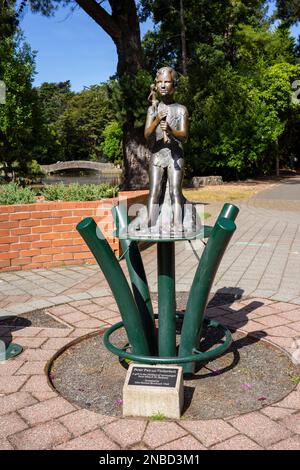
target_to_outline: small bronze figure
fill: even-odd
[[[152,156],[150,164],[150,193],[148,203],[148,227],[153,227],[156,223],[159,210],[159,201],[161,196],[163,179],[166,172],[169,185],[170,198],[173,209],[173,232],[183,232],[183,213],[182,215],[183,198],[181,189],[182,185],[184,170],[184,159],[182,143],[187,139],[188,133],[188,114],[187,110],[184,106],[174,102],[173,96],[178,81],[177,74],[173,68],[169,67],[163,67],[158,70],[155,81],[155,85],[151,87],[151,94],[148,96],[152,103],[148,110],[145,128],[145,136],[147,140],[153,137],[152,142]],[[161,97],[160,103],[156,98],[156,89]]]

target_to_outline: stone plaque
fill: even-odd
[[[155,366],[132,363],[129,367],[123,389],[123,416],[140,416],[149,417],[160,414],[168,418],[180,419],[183,403],[183,382],[182,367],[178,366]]]
[[[175,387],[177,379],[178,373],[178,369],[174,368],[167,368],[159,367],[161,368],[139,367],[133,367],[128,383],[128,385],[150,386],[159,387]]]

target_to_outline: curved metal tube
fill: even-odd
[[[200,338],[204,314],[208,298],[213,281],[222,258],[228,244],[236,228],[233,220],[219,216],[212,231],[198,266],[193,282],[189,296],[181,333],[181,341],[179,351],[179,357],[183,357],[191,355],[193,350],[197,348]],[[184,373],[195,373],[195,363],[190,363],[184,365]]]
[[[121,236],[120,241],[126,262],[132,286],[133,293],[140,315],[143,326],[151,352],[151,354],[155,355],[157,351],[154,316],[150,294],[147,280],[142,259],[137,242],[128,240],[128,239]],[[130,222],[125,205],[120,204],[112,208],[112,214],[116,225],[120,234],[125,233]]]
[[[109,342],[109,338],[112,333],[123,326],[123,322],[119,322],[110,327],[103,335],[103,341],[106,348],[116,355],[122,358],[145,364],[184,364],[192,362],[190,361],[197,362],[205,361],[214,358],[227,350],[232,343],[232,337],[229,330],[221,324],[215,321],[208,322],[210,327],[221,328],[224,330],[225,336],[225,340],[223,344],[211,350],[205,352],[201,352],[194,349],[193,354],[183,357],[166,357],[144,356],[127,352],[125,348],[123,349],[118,348]]]
[[[109,284],[118,306],[123,320],[128,339],[135,353],[145,355],[150,354],[150,345],[144,330],[144,326],[139,312],[131,291],[125,276],[110,246],[99,228],[96,224],[93,218],[86,218],[78,224],[76,228],[90,249],[93,254]]]

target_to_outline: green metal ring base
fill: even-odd
[[[2,355],[2,353],[0,353],[0,362],[3,361],[13,358],[19,355],[23,350],[22,346],[19,345],[14,343],[10,343]]]
[[[183,364],[193,362],[197,362],[209,360],[214,358],[225,352],[229,348],[233,341],[231,333],[228,328],[216,321],[213,320],[203,319],[208,328],[219,328],[223,330],[225,336],[225,340],[223,344],[213,349],[206,352],[201,352],[194,349],[194,353],[195,354],[183,357],[157,357],[143,356],[127,352],[128,344],[122,349],[118,348],[111,343],[109,339],[112,333],[124,326],[122,321],[111,326],[103,335],[104,346],[111,352],[121,358],[126,359],[145,364]]]

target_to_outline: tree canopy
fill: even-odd
[[[289,26],[300,21],[300,1],[298,0],[277,0],[277,17],[282,20],[283,20],[285,24]]]
[[[5,155],[16,153],[8,145],[4,128],[16,130],[15,146],[26,149],[29,160],[37,154],[39,162],[49,163],[58,160],[95,159],[108,158],[119,161],[122,155],[128,188],[146,184],[147,166],[149,155],[143,135],[143,131],[149,88],[158,67],[170,64],[180,72],[180,80],[176,99],[187,106],[190,116],[190,137],[185,149],[187,174],[201,174],[218,173],[228,178],[236,178],[275,171],[275,161],[278,155],[284,165],[291,153],[299,154],[300,116],[299,105],[292,99],[294,82],[300,79],[300,70],[297,46],[289,31],[289,26],[299,20],[300,0],[277,1],[276,16],[281,21],[275,26],[267,15],[267,0],[171,0],[167,2],[160,0],[112,0],[97,2],[93,0],[28,0],[32,10],[47,15],[53,15],[59,5],[80,6],[115,42],[118,55],[117,75],[105,84],[96,85],[77,93],[72,92],[70,82],[44,83],[36,90],[32,89],[32,78],[34,70],[34,57],[28,48],[20,48],[16,41],[17,15],[10,9],[2,10],[5,20],[0,23],[0,37],[9,41],[10,47],[3,46],[6,59],[0,63],[0,71],[10,85],[9,100],[15,85],[22,106],[18,115],[23,124],[18,127],[8,110],[15,105],[9,101],[5,112],[2,106],[2,156],[5,141]],[[140,22],[152,17],[154,28],[140,41]],[[9,61],[15,63],[16,75],[10,70]]]
[[[0,161],[6,176],[16,173],[21,174],[31,174],[35,167],[34,161],[38,156],[39,139],[41,128],[41,118],[36,91],[32,87],[33,76],[35,67],[34,56],[30,49],[29,45],[24,42],[21,35],[17,30],[17,23],[14,18],[11,2],[5,2],[4,7],[0,13],[0,24],[5,27],[1,28],[0,53],[0,78],[6,85],[6,102],[0,106]]]

